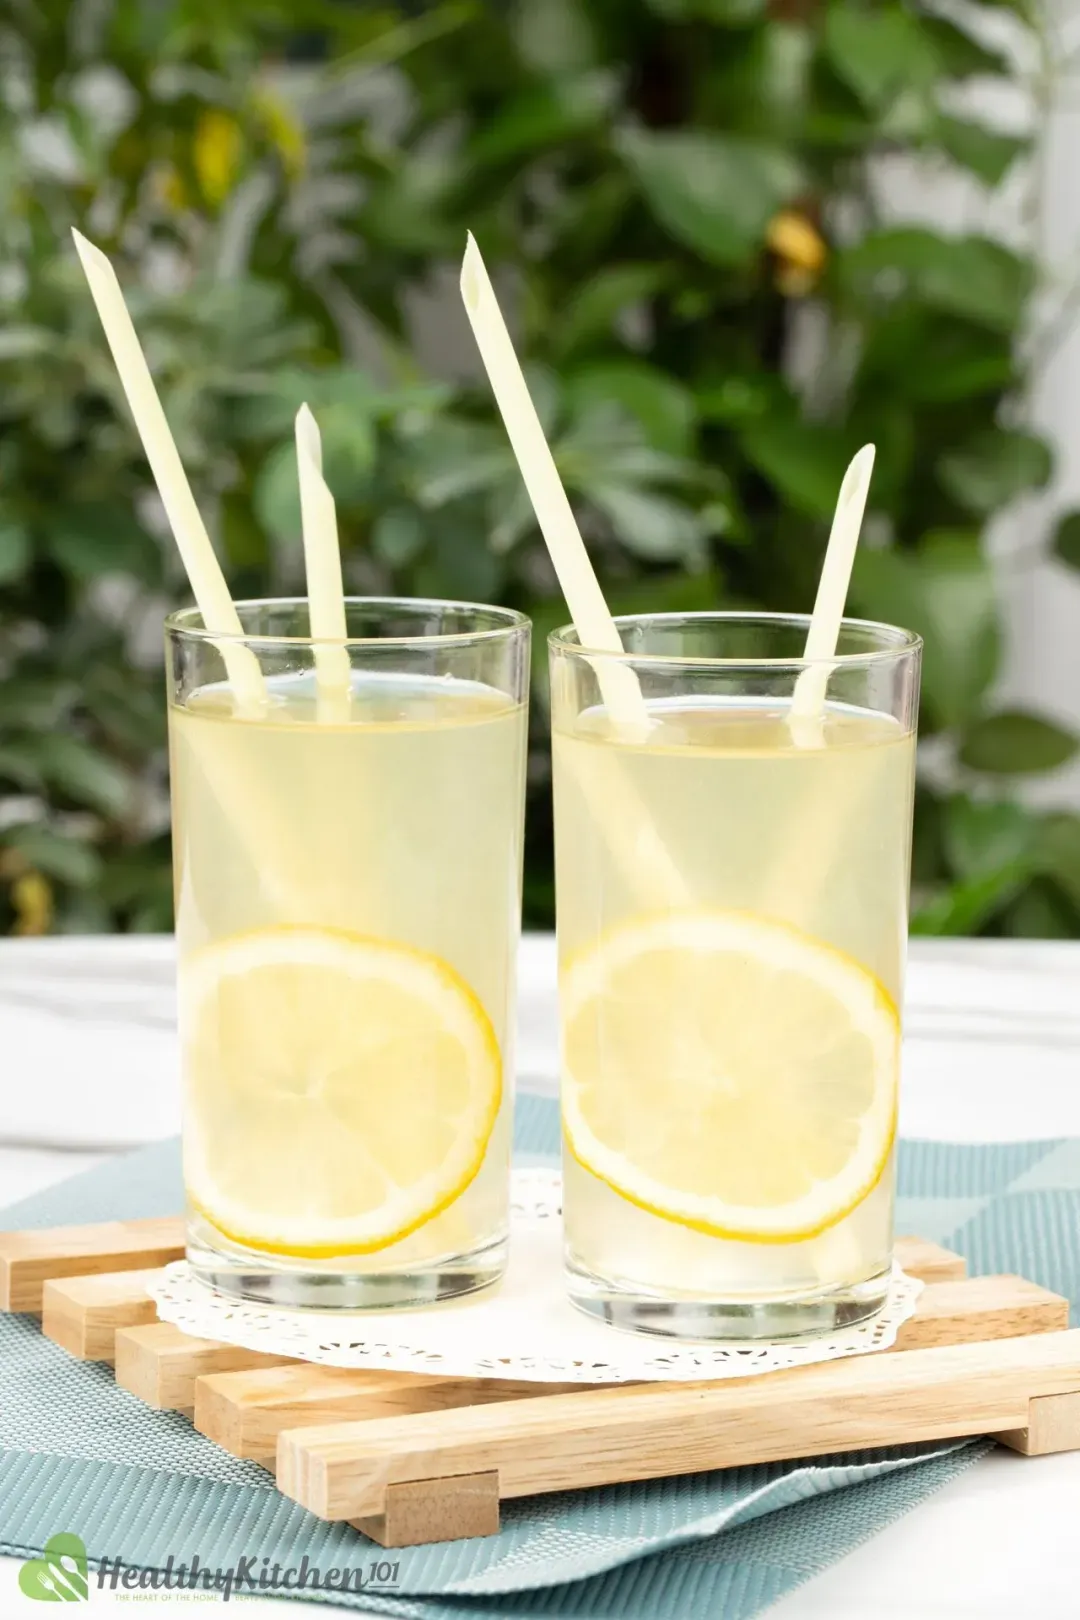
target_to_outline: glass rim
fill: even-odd
[[[595,648],[579,643],[574,624],[564,625],[548,634],[548,645],[551,652],[587,659],[590,663],[602,660],[654,667],[715,669],[798,670],[813,667],[858,667],[892,660],[921,650],[924,639],[917,633],[885,622],[844,616],[840,629],[862,631],[878,637],[884,644],[859,652],[837,653],[824,658],[741,656],[724,657],[695,654],[672,654]],[[624,614],[613,616],[617,629],[641,626],[724,624],[809,630],[811,615],[736,609]]]
[[[517,609],[453,599],[384,596],[345,596],[345,607],[365,606],[375,610],[455,611],[487,616],[495,622],[470,630],[383,636],[347,636],[343,639],[255,632],[227,633],[212,631],[203,624],[201,611],[196,604],[166,614],[164,628],[167,636],[219,646],[312,647],[327,645],[342,647],[391,648],[433,646],[462,646],[507,638],[523,629],[531,629],[531,620]],[[240,599],[233,604],[237,611],[253,608],[308,609],[309,599],[305,596]]]

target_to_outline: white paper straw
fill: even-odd
[[[335,502],[322,473],[321,439],[317,423],[306,403],[296,413],[295,432],[311,637],[317,642],[314,650],[320,720],[338,721],[347,717],[351,680],[350,660],[346,646],[347,631]]]
[[[463,301],[492,389],[581,645],[585,648],[620,654],[625,650],[601,590],[537,414],[478,246],[469,232],[460,281]],[[593,664],[606,709],[624,736],[643,737],[649,729],[648,713],[635,672],[625,663],[598,657]]]
[[[828,661],[835,657],[855,555],[861,530],[875,459],[875,447],[867,444],[853,458],[841,484],[804,653],[809,666],[801,672],[795,684],[790,713],[793,733],[800,746],[814,746],[820,738],[828,679],[832,671]]]
[[[75,245],[148,460],[206,629],[216,635],[242,637],[243,630],[193,495],[110,259],[76,230],[72,230]],[[233,691],[241,708],[256,713],[265,706],[265,687],[257,660],[248,647],[222,642],[221,650]]]

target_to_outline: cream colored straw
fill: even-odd
[[[469,232],[460,281],[463,301],[492,389],[581,645],[585,648],[619,654],[625,653],[618,630],[608,609],[546,439],[477,244]],[[649,730],[648,714],[635,672],[627,663],[600,658],[593,664],[606,709],[625,738],[642,738]]]
[[[351,676],[349,655],[345,644],[347,632],[335,503],[322,472],[321,439],[317,423],[306,403],[296,413],[295,432],[311,635],[314,640],[319,719],[339,722],[348,715]]]
[[[243,629],[196,504],[111,262],[100,250],[74,229],[75,245],[148,460],[206,629],[215,635],[241,637]],[[265,706],[266,692],[258,662],[249,648],[223,642],[221,649],[233,691],[241,708],[256,713]]]
[[[801,672],[795,685],[790,712],[793,735],[800,746],[819,746],[828,678],[832,671],[828,661],[835,657],[855,557],[875,461],[875,447],[867,444],[854,456],[841,484],[804,653],[809,666]]]

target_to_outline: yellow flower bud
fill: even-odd
[[[239,167],[241,147],[241,133],[238,125],[231,115],[219,109],[209,109],[200,116],[194,133],[192,155],[194,168],[203,197],[213,206],[219,206],[228,196]]]
[[[11,885],[11,898],[16,917],[12,933],[23,936],[37,936],[46,934],[49,930],[53,915],[53,895],[51,886],[46,878],[36,870],[30,869],[19,875]]]
[[[775,215],[767,228],[766,243],[779,260],[781,272],[798,272],[812,280],[819,276],[827,259],[827,245],[817,229],[805,215],[795,210],[782,210]]]

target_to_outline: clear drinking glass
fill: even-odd
[[[166,623],[189,1261],[200,1276],[235,1295],[293,1305],[376,1307],[416,1304],[476,1290],[500,1277],[506,1258],[515,958],[519,929],[529,624],[520,614],[493,607],[423,600],[357,599],[347,601],[347,657],[311,640],[305,600],[238,603],[242,639],[209,634],[195,609],[176,614]],[[340,675],[336,696],[319,683],[328,669]]]
[[[787,1338],[862,1320],[883,1303],[892,1256],[893,1162],[921,642],[891,626],[845,621],[836,659],[812,669],[801,658],[809,620],[793,616],[705,613],[620,618],[623,655],[582,649],[570,628],[550,637],[564,1143],[566,1263],[570,1295],[579,1308],[622,1326],[689,1337]],[[603,693],[624,690],[633,669],[646,705],[644,728],[605,711]],[[827,702],[791,707],[803,673]]]

